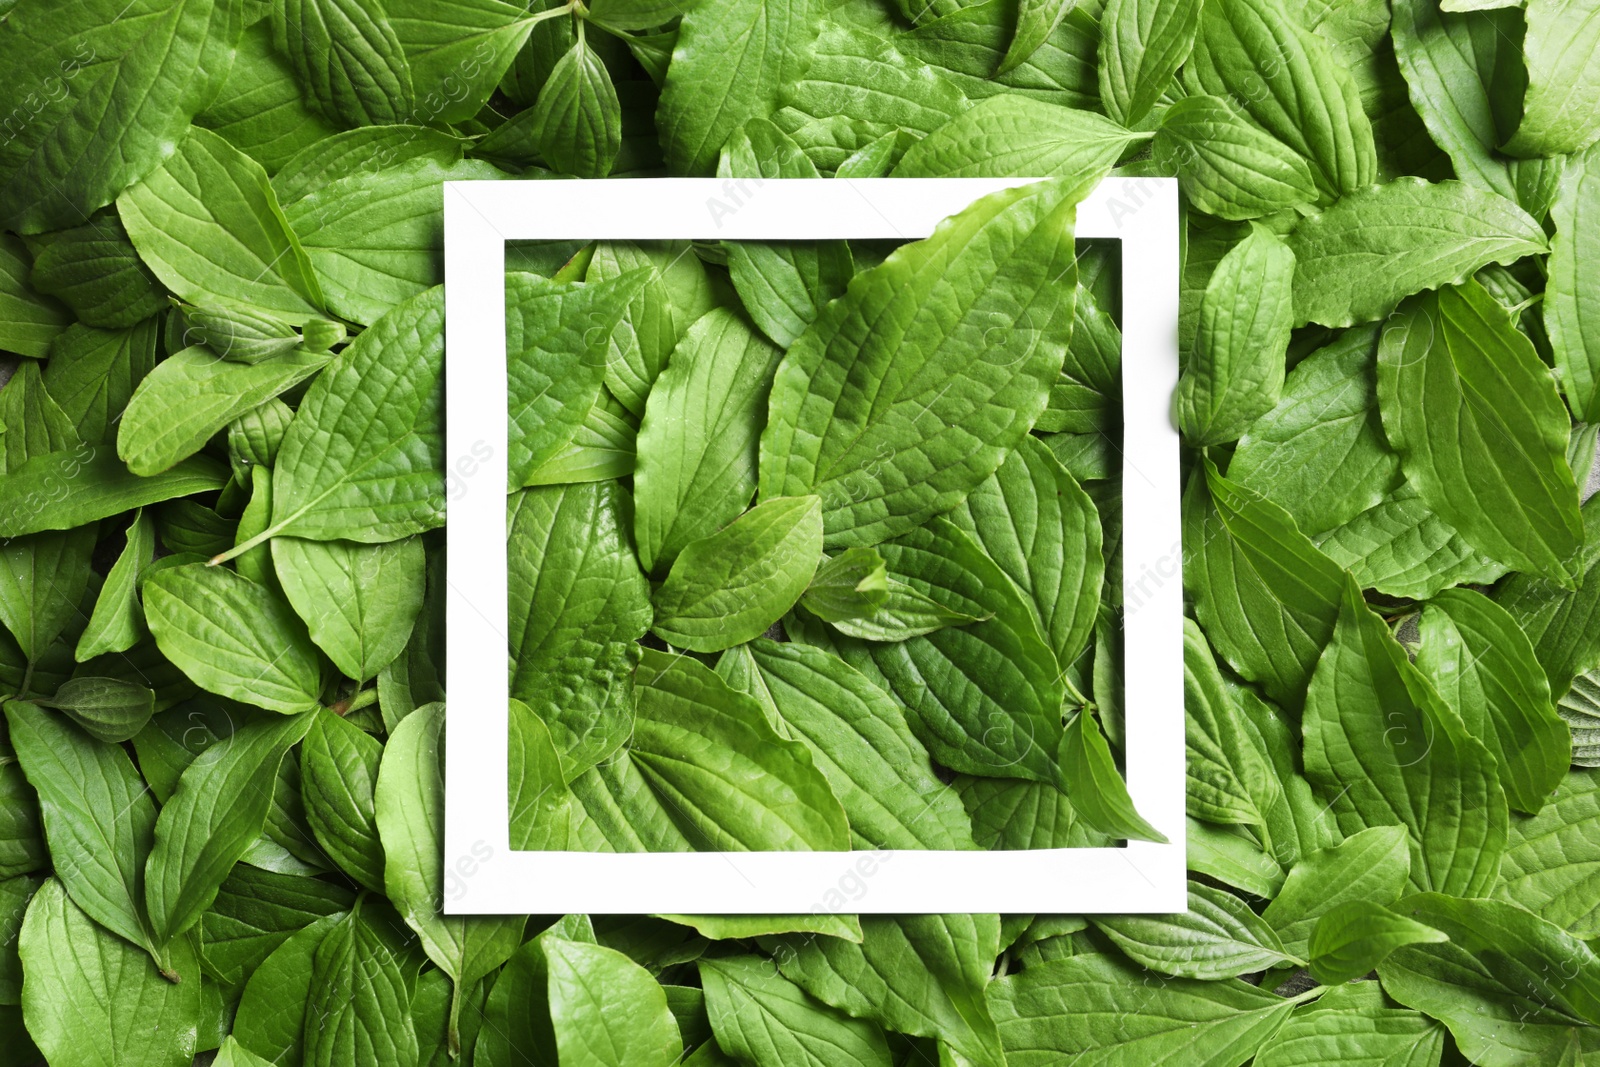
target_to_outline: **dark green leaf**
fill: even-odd
[[[1330,986],[1357,980],[1371,971],[1394,950],[1408,945],[1443,942],[1450,939],[1443,932],[1366,900],[1351,900],[1332,908],[1317,921],[1309,942],[1311,972],[1321,982]]]
[[[833,302],[790,349],[775,375],[768,426],[761,439],[761,497],[821,494],[828,544],[836,546],[871,544],[896,535],[951,507],[998,467],[1044,408],[1070,326],[1073,291],[1058,282],[1074,273],[1070,225],[1081,190],[1062,182],[1044,182],[987,196],[940,227],[930,239],[902,246],[881,265],[857,275],[845,296]],[[884,326],[863,336],[862,324],[870,320]]]
[[[1471,896],[1485,894],[1495,883],[1506,840],[1507,808],[1494,759],[1482,742],[1468,733],[1457,715],[1444,703],[1350,583],[1333,638],[1318,665],[1308,693],[1304,723],[1306,773],[1330,801],[1342,829],[1349,834],[1370,826],[1404,825],[1410,833],[1412,887]]]
[[[1571,732],[1555,713],[1547,679],[1525,634],[1505,610],[1477,592],[1461,589],[1444,590],[1427,604],[1421,621],[1421,644],[1414,661],[1474,736],[1482,740],[1494,756],[1511,806],[1535,815],[1550,797],[1571,762]]]
[[[195,563],[154,571],[143,584],[147,621],[161,651],[203,689],[289,715],[310,710],[318,706],[322,673],[315,648],[306,634],[304,625],[275,593],[224,568]]]
[[[1431,509],[1478,549],[1509,566],[1570,583],[1577,578],[1583,532],[1572,471],[1565,459],[1569,423],[1546,366],[1500,305],[1478,284],[1470,282],[1419,297],[1406,305],[1384,331],[1379,351],[1378,376],[1379,402],[1387,435],[1399,453],[1408,478]]]
[[[716,533],[689,543],[677,557],[666,579],[655,591],[653,632],[673,646],[699,652],[715,652],[757,638],[794,606],[811,580],[822,553],[823,521],[820,498],[813,496],[769,498]]]

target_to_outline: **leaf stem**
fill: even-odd
[[[575,5],[570,3],[541,12],[531,17],[528,22],[530,26],[549,19],[565,14],[570,14],[573,10]]]
[[[447,1039],[448,1053],[451,1059],[458,1059],[461,1052],[459,1025],[461,1002],[461,985],[459,981],[453,981],[450,1007],[447,1028]]]
[[[328,709],[341,717],[374,704],[378,699],[378,691],[376,687],[370,687],[329,705]]]
[[[1077,704],[1081,710],[1093,706],[1092,702],[1079,691],[1070,678],[1063,671],[1061,678],[1066,691],[1066,696]]]
[[[1284,998],[1287,1002],[1295,1004],[1302,1003],[1319,997],[1325,993],[1329,987],[1320,984],[1304,992],[1292,997]]]
[[[247,551],[269,540],[276,535],[281,527],[273,526],[225,551],[216,555],[207,561],[207,566],[215,566],[233,559]]]

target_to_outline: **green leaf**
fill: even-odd
[[[1015,38],[1018,10],[1007,3],[986,0],[931,18],[921,18],[910,32],[897,36],[896,46],[906,57],[931,64],[941,80],[951,82],[973,100],[995,95],[1023,95],[1081,109],[1100,109],[1095,56],[1101,33],[1096,18],[1081,5],[1074,5],[1039,48],[1011,72],[995,76]]]
[[[49,6],[9,13],[0,42],[0,67],[14,73],[16,84],[30,86],[32,119],[0,149],[0,215],[4,228],[31,233],[77,225],[163,163],[191,120],[223,86],[241,26],[238,7],[206,0],[181,0],[151,12],[147,6],[124,20],[130,9],[111,0],[97,0],[79,7]]]
[[[623,752],[592,767],[572,780],[570,787],[587,818],[573,820],[574,843],[593,851],[690,851],[707,840],[692,824],[687,832],[695,835],[693,842],[674,819],[675,814],[659,797],[628,751]]]
[[[1259,1050],[1254,1061],[1255,1067],[1326,1067],[1335,1063],[1347,1067],[1437,1067],[1444,1044],[1444,1028],[1417,1012],[1390,1007],[1373,982],[1331,988],[1316,1001],[1298,1012]]]
[[[1542,320],[1547,330],[1567,402],[1577,418],[1591,423],[1600,422],[1600,296],[1600,277],[1596,273],[1595,231],[1600,222],[1600,149],[1593,149],[1567,163],[1550,213],[1556,228],[1551,244]]]
[[[954,784],[972,820],[972,834],[980,847],[995,850],[1014,850],[1043,848],[1105,847],[1111,844],[1110,838],[1091,828],[1061,789],[1051,785],[1014,779],[957,776]]]
[[[1595,54],[1600,48],[1600,14],[1583,4],[1560,0],[1528,0],[1526,11],[1527,33],[1524,48],[1528,79],[1521,122],[1504,150],[1518,157],[1547,157],[1579,152],[1600,137],[1600,77],[1594,69]]]
[[[11,234],[0,234],[0,348],[36,359],[42,359],[50,354],[52,341],[72,324],[72,315],[53,300],[36,291],[30,284],[31,257],[23,243]]]
[[[894,177],[1052,177],[1071,187],[1091,187],[1115,165],[1121,154],[1141,136],[1094,112],[1075,110],[1008,94],[983,100],[947,121],[909,148],[893,171]]]
[[[700,309],[688,306],[676,307],[669,279],[704,278],[704,268],[695,254],[680,255],[669,245],[651,245],[648,249],[630,242],[602,242],[596,245],[585,278],[589,281],[605,281],[644,267],[649,272],[643,288],[633,297],[622,325],[611,337],[606,370],[606,383],[610,392],[634,415],[643,415],[652,386],[674,348]]]
[[[421,159],[430,159],[445,167],[462,160],[464,144],[460,137],[416,123],[360,127],[319,139],[297,152],[273,175],[273,187],[285,209],[345,178],[364,173],[371,174]]]
[[[870,641],[902,641],[950,626],[982,621],[988,616],[972,615],[946,607],[898,578],[890,577],[883,556],[874,548],[853,548],[820,565],[800,603],[806,611],[826,621],[844,635]]]
[[[544,721],[523,702],[512,697],[509,703],[509,794],[511,847],[518,850],[558,851],[567,849],[582,810],[568,788],[561,761]]]
[[[282,1067],[303,1067],[303,1036],[309,1003],[313,994],[313,967],[316,951],[324,939],[347,912],[340,911],[315,920],[280,944],[247,979],[236,1013],[232,1036],[246,1049]]]
[[[1410,834],[1410,884],[1423,892],[1434,890],[1468,896],[1485,894],[1494,884],[1505,847],[1508,815],[1493,756],[1439,697],[1377,615],[1367,608],[1352,582],[1332,640],[1317,667],[1307,698],[1304,725],[1306,774],[1327,797],[1346,834],[1371,826],[1403,824]]]
[[[197,346],[182,350],[158,364],[136,389],[119,424],[117,452],[133,473],[143,476],[158,474],[199,451],[219,431],[239,417],[318,373],[333,359],[329,354],[297,351],[254,365],[219,359],[210,348]]]
[[[831,303],[789,350],[777,372],[760,456],[761,497],[821,494],[829,546],[869,545],[899,534],[954,505],[997,468],[1043,410],[1070,330],[1073,290],[1057,283],[1074,272],[1071,224],[1080,190],[1057,180],[991,194],[943,224],[926,240],[903,245],[879,266],[857,274],[845,296]],[[881,324],[863,337],[862,322]]]
[[[347,677],[365,684],[403,652],[423,603],[425,558],[421,539],[413,537],[382,544],[361,544],[345,541],[311,541],[294,538],[276,538],[271,549],[277,577],[290,604],[307,626],[311,638]]]
[[[1584,551],[1576,563],[1582,568],[1577,590],[1536,575],[1523,573],[1511,575],[1496,591],[1495,601],[1507,609],[1531,641],[1536,655],[1546,672],[1552,694],[1565,693],[1577,675],[1600,665],[1600,629],[1593,624],[1600,607],[1600,505],[1591,500],[1581,511],[1584,524]]]
[[[1200,306],[1197,335],[1176,395],[1177,419],[1184,436],[1197,446],[1224,443],[1236,439],[1278,402],[1284,379],[1284,358],[1292,325],[1291,280],[1295,271],[1295,256],[1288,246],[1264,227],[1252,226],[1249,235],[1222,258],[1206,287]]]
[[[1145,967],[1175,977],[1215,981],[1300,961],[1287,952],[1270,926],[1233,894],[1192,881],[1188,883],[1188,911],[1172,915],[1100,917],[1092,921],[1130,958]]]
[[[1065,728],[1061,749],[1061,760],[1066,791],[1075,808],[1092,827],[1112,837],[1164,842],[1168,839],[1137,813],[1098,724],[1088,709],[1083,709]]]
[[[1463,589],[1444,590],[1426,605],[1421,620],[1421,643],[1414,662],[1473,735],[1482,740],[1494,756],[1511,807],[1536,815],[1557,787],[1571,761],[1571,733],[1556,713],[1545,674],[1526,635],[1504,609],[1479,593]]]
[[[156,344],[159,321],[153,318],[127,329],[114,331],[95,330],[75,323],[52,345],[50,358],[44,369],[44,381],[52,397],[75,424],[80,438],[91,443],[108,440],[113,419],[121,413],[138,382],[153,368],[157,360]]]
[[[356,726],[332,712],[318,711],[304,741],[301,754],[301,785],[307,821],[319,843],[340,868],[365,887],[379,892],[384,886],[384,854],[375,818],[375,789],[383,745]]]
[[[1401,1003],[1444,1021],[1464,1056],[1487,1067],[1530,1067],[1558,1062],[1564,1050],[1572,1057],[1563,1062],[1580,1064],[1600,1049],[1600,961],[1586,945],[1519,907],[1495,901],[1454,899],[1438,894],[1425,894],[1404,899],[1394,911],[1445,932],[1450,942],[1400,948],[1379,966],[1384,991]]]
[[[1448,935],[1423,923],[1417,922],[1368,900],[1351,900],[1332,908],[1318,920],[1309,941],[1310,965],[1313,976],[1326,985],[1334,985],[1359,979],[1375,968],[1393,951],[1404,946],[1449,941]]]
[[[1311,853],[1296,863],[1262,916],[1276,930],[1287,951],[1303,958],[1309,951],[1309,940],[1318,920],[1334,908],[1358,900],[1380,905],[1393,904],[1406,889],[1411,863],[1407,835],[1403,827],[1386,825],[1360,830],[1333,847]]]
[[[1553,382],[1533,346],[1514,326],[1503,308],[1475,282],[1420,297],[1405,306],[1385,330],[1379,347],[1378,389],[1385,430],[1422,499],[1473,546],[1515,569],[1533,571],[1557,581],[1574,581],[1583,532],[1572,471],[1565,458],[1569,424]]]
[[[1121,392],[1121,334],[1111,315],[1102,310],[1098,298],[1080,283],[1076,299],[1074,328],[1061,374],[1052,386],[1046,410],[1035,423],[1035,432],[1084,434],[1109,430],[1120,418]]]
[[[1597,757],[1600,753],[1600,729],[1593,720],[1600,718],[1600,686],[1596,682],[1593,672],[1587,672],[1574,679],[1572,687],[1567,694],[1558,701],[1557,712],[1571,727],[1574,755],[1573,762],[1576,767],[1591,768],[1597,765]]]
[[[765,334],[784,347],[792,343],[816,317],[823,305],[843,292],[853,272],[852,256],[845,241],[803,242],[740,242],[725,243],[730,276],[748,314]],[[750,179],[758,190],[766,179],[818,178],[817,169],[786,134],[766,119],[754,119],[734,133],[721,153],[717,176],[735,179],[735,190],[748,193]],[[724,212],[720,205],[710,209],[720,229]],[[762,385],[770,385],[770,374]]]
[[[767,115],[776,103],[781,88],[798,74],[807,48],[816,34],[820,10],[807,0],[733,0],[722,5],[694,6],[681,20],[662,92],[657,125],[669,169],[676,174],[709,174],[714,170],[720,148],[732,133],[750,118]]]
[[[269,956],[294,935],[322,917],[349,910],[355,896],[345,887],[317,879],[272,873],[241,862],[223,882],[211,907],[202,915],[199,928],[203,959],[207,972],[229,985],[241,986],[260,969]]]
[[[71,419],[47,391],[39,365],[30,361],[19,366],[4,390],[0,392],[0,427],[10,427],[1,440],[0,469],[16,470],[33,457],[55,451],[75,448],[82,443]]]
[[[684,13],[684,8],[672,0],[597,0],[590,8],[596,20],[605,26],[628,30],[639,30],[655,28],[669,22],[674,18]]]
[[[1277,0],[1217,0],[1202,7],[1192,62],[1186,75],[1207,94],[1238,101],[1251,118],[1308,162],[1323,199],[1334,199],[1372,184],[1377,179],[1377,162],[1371,125],[1362,109],[1356,80],[1323,38],[1303,28]]]
[[[1128,126],[1139,124],[1171,86],[1175,74],[1189,57],[1199,27],[1202,5],[1191,0],[1110,0],[1102,17],[1102,32],[1098,57],[1100,96],[1109,116]]]
[[[1332,530],[1381,505],[1399,480],[1400,461],[1389,448],[1379,416],[1375,364],[1379,332],[1372,328],[1353,330],[1305,359],[1288,374],[1279,405],[1249,424],[1228,465],[1228,477],[1240,487],[1256,492],[1286,510],[1302,531],[1317,533]]]
[[[646,649],[635,680],[636,721],[629,751],[632,759],[685,834],[715,850],[798,850],[841,851],[850,848],[845,814],[807,745],[779,737],[755,699],[732,689],[712,671],[683,655],[674,656]]]
[[[508,461],[510,490],[529,484],[573,439],[600,398],[610,338],[649,276],[642,268],[614,278],[581,285],[551,282],[534,275],[511,271],[507,276],[508,331],[507,342],[512,431]]]
[[[542,939],[548,963],[548,996],[555,1043],[562,1062],[593,1064],[597,1067],[671,1067],[684,1056],[678,1025],[669,1010],[665,993],[650,973],[618,951],[603,946],[554,937]]]
[[[1072,664],[1082,652],[1093,629],[1104,571],[1099,516],[1092,500],[1039,440],[1028,436],[988,480],[980,484],[951,514],[952,522],[973,536],[1037,609],[1043,629],[1060,665]]]
[[[152,929],[158,944],[165,945],[194,925],[210,905],[229,871],[261,833],[270,807],[278,769],[289,749],[304,737],[313,720],[309,715],[284,719],[271,719],[248,725],[198,756],[185,770],[174,794],[163,808],[155,828],[155,843],[146,866],[146,896]]]
[[[177,304],[177,308],[187,328],[184,332],[185,339],[207,348],[217,357],[247,364],[255,364],[292,352],[302,344],[302,337],[291,324],[271,315],[251,309],[214,305],[205,307]],[[310,320],[305,324],[307,328],[323,320]]]
[[[1295,1003],[1238,980],[1203,982],[1187,979],[1155,979],[1107,954],[1091,954],[1050,961],[995,980],[987,993],[1010,1067],[1048,1067],[1071,1055],[1079,1062],[1118,1067],[1167,1062],[1208,1067],[1239,1067],[1286,1022]]]
[[[787,731],[809,749],[813,761],[838,798],[849,821],[854,849],[975,849],[967,816],[956,796],[935,776],[927,752],[911,733],[901,708],[880,688],[836,656],[811,646],[762,640],[748,646],[761,681]]]
[[[35,790],[30,786],[9,740],[0,739],[0,863],[0,876],[9,879],[43,869],[48,865],[49,856],[41,828],[40,806]]]
[[[716,533],[689,543],[678,557],[666,579],[654,593],[655,620],[651,630],[673,646],[699,652],[714,652],[757,638],[796,604],[812,578],[822,551],[822,518],[820,498],[813,496],[770,498]]]
[[[31,281],[38,290],[62,300],[86,326],[105,328],[128,328],[166,308],[160,289],[150,271],[143,266],[119,219],[111,217],[53,235],[35,258]]]
[[[1521,204],[1533,215],[1543,218],[1561,171],[1560,161],[1511,159],[1498,153],[1497,146],[1509,137],[1522,117],[1521,105],[1528,76],[1521,56],[1524,28],[1521,13],[1511,10],[1455,15],[1447,2],[1439,12],[1430,4],[1407,3],[1394,8],[1393,37],[1396,57],[1410,92],[1410,98],[1433,140],[1448,154],[1458,177],[1463,181]]]
[[[1508,846],[1495,896],[1521,906],[1581,939],[1593,939],[1600,930],[1600,906],[1596,892],[1600,871],[1600,782],[1593,775],[1573,770],[1562,779],[1551,802],[1534,817],[1512,819]]]
[[[247,27],[239,40],[233,64],[220,95],[195,117],[194,124],[214,131],[274,174],[297,153],[335,134],[338,129],[305,103],[291,63],[273,47],[270,18]]]
[[[404,946],[380,910],[381,899],[361,898],[349,914],[336,920],[316,948],[311,969],[310,998],[305,1006],[304,1067],[330,1067],[364,1061],[410,1067],[418,1062],[418,1042],[410,1020],[412,981],[402,964]]]
[[[95,534],[93,526],[59,533],[49,532],[13,539],[0,546],[0,620],[15,638],[23,656],[30,661],[39,659],[79,613],[79,605],[88,587]]]
[[[373,326],[411,301],[443,281],[441,247],[443,228],[441,181],[501,179],[505,174],[484,161],[441,161],[438,143],[395,127],[399,137],[416,139],[428,152],[414,158],[388,145],[378,145],[374,160],[356,154],[321,167],[309,166],[304,181],[320,181],[295,200],[285,194],[284,215],[299,238],[322,287],[330,311],[352,321]]]
[[[244,1048],[230,1035],[225,1037],[213,1062],[214,1067],[274,1067],[271,1063]]]
[[[609,391],[601,391],[598,400],[573,435],[571,442],[530,476],[530,486],[555,485],[620,479],[632,475],[637,465],[635,444],[638,427],[636,420]]]
[[[871,678],[879,677],[910,712],[911,729],[939,763],[956,771],[1060,783],[1062,770],[1056,759],[1061,740],[1062,674],[1040,626],[1037,612],[974,540],[946,519],[938,518],[879,548],[891,573],[925,599],[981,620],[967,625],[947,625],[932,632],[891,643],[838,641],[840,655]],[[877,625],[882,614],[896,610],[893,590],[890,603],[870,621]]]
[[[391,541],[444,523],[444,485],[437,473],[442,465],[442,366],[443,290],[434,289],[402,304],[361,334],[307,392],[286,435],[274,469],[272,525],[259,539],[280,534],[320,540],[344,539],[368,543]]]
[[[855,620],[869,616],[889,601],[890,589],[886,565],[881,555],[872,548],[853,548],[824,561],[818,568],[800,603],[815,616],[831,622]]]
[[[519,916],[462,916],[441,914],[445,872],[454,867],[458,857],[443,856],[444,786],[444,706],[435,704],[409,714],[393,732],[384,750],[375,788],[376,823],[384,855],[384,883],[389,897],[411,929],[415,931],[427,956],[452,979],[454,986],[449,1028],[455,1034],[463,995],[475,982],[499,968],[519,945],[525,918]]]
[[[140,509],[127,530],[125,545],[106,577],[87,625],[76,647],[75,658],[80,664],[106,652],[125,652],[136,644],[145,632],[144,614],[137,592],[144,570],[154,561],[155,531],[153,519]]]
[[[185,939],[172,945],[171,981],[161,975],[145,954],[98,927],[73,901],[58,880],[49,879],[32,898],[18,944],[26,976],[22,997],[23,1014],[29,1034],[51,1061],[101,1067],[137,1064],[152,1067],[187,1067],[195,1055],[202,993],[199,966],[192,943]]]
[[[168,289],[193,305],[221,304],[261,309],[298,324],[317,316],[323,304],[322,292],[305,253],[286,220],[263,168],[215,133],[192,127],[163,166],[118,196],[118,211],[141,258]]]
[[[533,134],[540,155],[552,169],[581,178],[600,178],[609,175],[622,144],[622,113],[616,90],[606,66],[581,36],[549,73],[533,109]]]
[[[1262,737],[1252,727],[1227,690],[1203,633],[1192,620],[1184,619],[1184,679],[1185,683],[1187,808],[1191,815],[1217,823],[1267,827],[1266,812],[1282,798],[1282,791]]]
[[[337,126],[347,127],[402,122],[410,118],[415,107],[411,68],[383,8],[374,8],[354,0],[285,0],[272,6],[273,35],[277,51],[288,56],[308,103]]]
[[[1490,584],[1506,573],[1506,567],[1487,558],[1463,540],[1458,532],[1433,513],[1409,483],[1375,506],[1324,536],[1319,545],[1325,554],[1356,577],[1362,586],[1393,596],[1425,599],[1453,584]]]
[[[781,974],[811,995],[854,1018],[873,1020],[889,1031],[940,1039],[971,1060],[980,1063],[1002,1062],[1000,1041],[985,998],[993,959],[998,953],[999,917],[991,915],[930,915],[901,917],[865,916],[861,921],[863,940],[858,944],[835,938],[779,938],[775,955]]]
[[[874,1023],[850,1018],[817,1002],[779,973],[772,961],[750,955],[699,961],[699,971],[706,993],[706,1006],[718,1046],[743,1061],[762,1067],[890,1067],[890,1053],[882,1031]]]
[[[493,0],[386,0],[384,9],[410,67],[413,84],[431,90],[421,95],[418,117],[437,123],[461,123],[474,117],[488,101],[501,76],[526,40],[534,24],[525,5]]]
[[[1189,547],[1184,569],[1184,582],[1194,600],[1197,618],[1220,655],[1245,679],[1260,684],[1270,698],[1290,708],[1299,707],[1318,657],[1333,634],[1343,596],[1344,575],[1338,566],[1316,549],[1280,507],[1250,495],[1217,474],[1208,461],[1205,470],[1194,473],[1186,497],[1184,543]]]
[[[530,490],[512,496],[508,505],[509,642],[515,656],[510,693],[528,704],[549,726],[569,780],[614,751],[626,739],[631,719],[628,679],[634,662],[632,646],[650,626],[649,588],[626,541],[627,499],[614,482]]]
[[[1021,0],[1017,9],[1016,28],[1003,60],[996,72],[997,77],[1009,74],[1028,61],[1050,38],[1056,28],[1073,8],[1075,0]]]
[[[0,1004],[14,1005],[20,1003],[20,993],[23,980],[22,965],[17,949],[17,941],[29,902],[46,879],[42,876],[22,875],[0,880]]]
[[[474,1055],[474,1063],[487,1067],[509,1067],[530,1062],[536,1055],[544,1062],[555,1062],[557,1055],[549,1002],[549,970],[546,946],[558,939],[570,942],[594,943],[594,932],[588,916],[570,915],[559,919],[549,928],[520,947],[497,978],[486,1003],[484,1024]]]
[[[62,717],[18,700],[5,704],[10,740],[29,782],[39,794],[39,806],[55,869],[66,891],[95,922],[141,948],[152,943],[143,914],[145,864],[153,842],[157,816],[155,803],[124,750],[117,746],[92,740]]]
[[[189,564],[151,572],[143,586],[147,622],[162,654],[207,691],[285,714],[296,714],[317,708],[321,689],[321,672],[317,652],[293,611],[273,592],[225,569],[201,564]]]
[[[1154,157],[1178,177],[1180,187],[1193,207],[1224,219],[1250,219],[1316,201],[1319,192],[1308,165],[1299,154],[1240,114],[1228,99],[1198,94],[1176,102],[1164,112],[1152,146]],[[1160,7],[1145,0],[1122,0],[1125,6]],[[1166,7],[1200,7],[1194,4],[1170,4]]]
[[[1327,210],[1302,220],[1286,238],[1297,262],[1294,288],[1295,324],[1315,322],[1330,326],[1344,326],[1381,319],[1407,295],[1462,281],[1488,263],[1506,263],[1547,250],[1544,234],[1537,222],[1509,200],[1455,181],[1431,184],[1415,177],[1402,179],[1347,194]]]
[[[90,735],[103,742],[118,743],[128,740],[142,729],[154,713],[155,694],[150,688],[114,678],[75,677],[62,685],[49,700],[39,699],[34,703],[63,711]]]
[[[918,134],[928,135],[965,110],[969,102],[962,92],[935,67],[899,52],[896,40],[829,21],[812,45],[809,65],[778,94],[783,106],[772,118],[799,144],[821,171],[834,169],[881,137],[896,133],[899,151]]]

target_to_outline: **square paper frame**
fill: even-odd
[[[734,181],[689,179],[446,182],[444,186],[448,501],[446,640],[451,698],[446,722],[444,911],[448,914],[671,913],[1160,913],[1185,911],[1185,748],[1182,644],[1179,441],[1169,410],[1178,375],[1179,211],[1174,179],[1108,178],[1078,207],[1076,236],[1123,242],[1123,558],[1127,728],[1126,776],[1133,803],[1172,843],[1127,842],[1125,847],[1005,851],[589,853],[513,851],[509,846],[506,508],[508,408],[504,281],[506,240],[727,240],[918,239],[983,195],[1038,179],[819,179]]]

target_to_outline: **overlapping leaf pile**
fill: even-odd
[[[1600,504],[1586,503],[1600,402],[1600,15],[1585,2],[1174,0],[608,0],[527,6],[495,0],[0,0],[0,344],[11,379],[0,393],[0,680],[7,696],[0,761],[0,1061],[177,1066],[215,1048],[222,1064],[921,1064],[1581,1064],[1600,1055],[1600,683]],[[1104,735],[1118,739],[1117,291],[1112,257],[1067,245],[1072,202],[1107,169],[1178,177],[1186,201],[1179,421],[1185,439],[1190,911],[1177,917],[443,918],[475,857],[441,859],[441,525],[447,493],[476,492],[474,458],[442,456],[440,181],[715,173],[730,179],[710,224],[778,176],[1028,175],[1056,180],[985,202],[918,245],[516,247],[511,250],[513,679],[514,829],[523,847],[1017,847],[1131,833]],[[733,804],[674,758],[707,750],[762,763],[711,768],[772,790]]]

